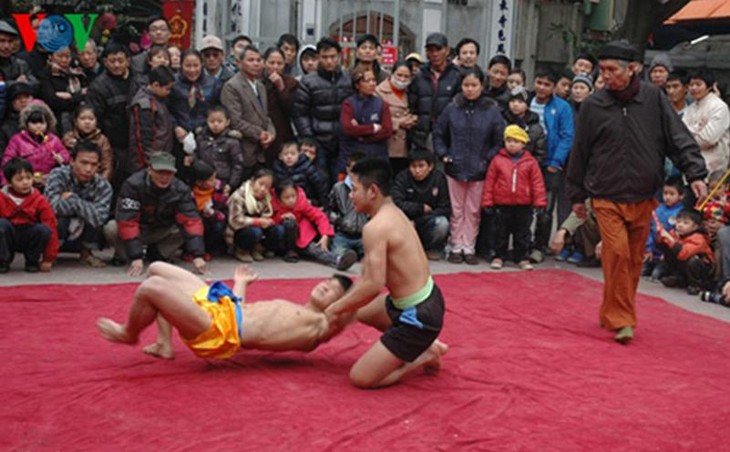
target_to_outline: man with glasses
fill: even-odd
[[[168,20],[161,16],[154,16],[149,19],[146,28],[151,40],[151,45],[161,45],[167,47],[171,36],[171,31]],[[147,56],[147,52],[146,50],[134,56],[132,59],[131,69],[134,74],[139,74],[144,72],[145,68],[145,63]]]
[[[207,74],[219,80],[224,83],[235,75],[230,69],[223,65],[224,59],[224,49],[221,39],[215,36],[210,35],[203,37],[200,49],[203,59],[203,63]]]

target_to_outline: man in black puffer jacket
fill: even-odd
[[[337,42],[329,38],[322,38],[317,45],[319,60],[317,73],[304,76],[301,80],[295,96],[293,111],[293,121],[300,138],[313,138],[319,144],[318,148],[317,165],[329,174],[331,184],[338,179],[333,166],[339,151],[340,125],[340,113],[342,102],[354,92],[350,78],[342,69],[340,65],[341,46]]]
[[[411,149],[430,149],[428,138],[436,121],[443,110],[460,90],[461,73],[457,67],[450,62],[448,56],[450,51],[446,36],[440,33],[432,33],[426,39],[426,54],[430,62],[422,66],[409,87],[408,96],[408,104],[411,111],[418,116],[417,124],[409,131],[408,138]],[[435,92],[433,78],[437,78],[437,87]]]

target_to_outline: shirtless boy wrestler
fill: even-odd
[[[234,273],[234,285],[232,290],[220,282],[209,287],[204,281],[191,273],[176,266],[156,261],[149,268],[148,276],[138,288],[126,323],[121,325],[107,318],[100,318],[97,324],[102,336],[109,341],[130,344],[137,344],[140,333],[157,318],[159,335],[155,343],[145,348],[146,353],[165,358],[172,358],[171,326],[177,329],[183,341],[197,356],[207,358],[229,358],[240,348],[276,351],[310,351],[337,334],[355,318],[354,314],[330,323],[324,313],[324,309],[345,293],[352,283],[350,279],[339,274],[314,286],[307,304],[301,305],[279,299],[249,303],[245,301],[246,287],[259,276],[245,266],[239,266]]]
[[[427,259],[416,231],[404,213],[395,205],[390,196],[392,181],[389,162],[369,158],[360,161],[351,169],[352,187],[351,197],[356,211],[368,214],[371,218],[363,229],[362,236],[365,250],[361,277],[345,295],[326,309],[325,313],[333,320],[357,311],[357,319],[384,332],[380,339],[355,363],[350,372],[350,382],[359,388],[375,388],[394,384],[404,375],[417,369],[438,370],[442,356],[449,348],[437,339],[443,325],[444,303],[443,296],[431,277]],[[390,294],[379,295],[384,286]]]

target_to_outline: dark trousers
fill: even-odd
[[[38,263],[51,235],[51,231],[49,227],[43,224],[38,223],[33,225],[23,226],[13,226],[8,219],[0,219],[0,262],[10,263],[13,259],[15,252],[23,252],[26,265],[34,265]]]
[[[285,228],[283,225],[277,225],[264,229],[257,227],[245,227],[235,232],[234,237],[234,242],[237,247],[244,251],[253,251],[258,244],[262,244],[265,249],[281,254],[286,251]]]
[[[210,218],[203,218],[204,232],[204,242],[206,251],[215,254],[225,254],[226,246],[224,238],[226,227],[226,222],[217,220],[214,216]]]
[[[532,206],[523,206],[512,205],[508,206],[497,206],[498,216],[496,256],[504,260],[507,257],[510,234],[513,240],[513,260],[517,263],[528,259],[531,235],[530,228],[532,222],[533,212]]]
[[[551,234],[553,225],[553,211],[557,211],[557,224],[561,225],[570,214],[571,208],[565,189],[565,178],[563,172],[551,173],[544,171],[544,175],[547,198],[547,207],[542,214],[538,215],[537,220],[535,233],[534,248],[540,250],[547,249]]]
[[[695,286],[705,290],[712,290],[714,286],[714,277],[715,269],[714,265],[706,255],[696,255],[691,257],[685,261],[680,260],[670,251],[669,246],[662,242],[657,245],[658,249],[664,253],[664,262],[669,273],[679,279],[681,285]]]
[[[481,214],[481,218],[476,248],[477,254],[487,256],[496,251],[497,241],[497,216],[493,207],[488,209],[482,209]]]
[[[102,248],[104,243],[102,227],[94,228],[87,223],[83,223],[83,230],[80,236],[73,240],[68,240],[72,217],[57,217],[57,230],[62,251],[71,252],[78,252],[82,247],[89,250],[98,250]]]

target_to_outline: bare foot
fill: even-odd
[[[423,367],[425,373],[431,375],[438,373],[440,369],[442,364],[441,360],[441,356],[448,351],[448,346],[440,341],[436,340],[425,353],[426,353],[426,360]]]
[[[125,327],[107,318],[99,318],[97,322],[97,326],[102,336],[110,342],[118,342],[128,344],[133,344],[137,342],[137,338],[131,338],[128,334]]]
[[[164,344],[159,342],[155,342],[143,348],[143,352],[150,355],[164,359],[174,359],[174,352],[170,344]]]
[[[441,356],[445,355],[448,351],[449,350],[449,346],[445,343],[440,341],[441,340],[436,339],[432,345],[433,346],[434,346],[438,349]]]

